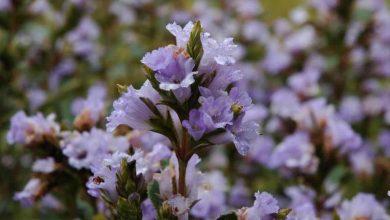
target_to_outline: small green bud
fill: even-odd
[[[277,220],[285,220],[290,212],[291,212],[292,209],[290,208],[287,208],[283,209],[279,209],[279,210],[276,217]]]
[[[238,115],[242,112],[243,106],[242,106],[238,104],[234,103],[231,107],[231,111],[236,115]]]
[[[127,86],[119,84],[116,84],[117,88],[118,88],[118,92],[121,93],[125,93],[127,90]]]

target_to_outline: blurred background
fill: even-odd
[[[190,20],[200,19],[205,29],[220,39],[231,36],[235,38],[235,42],[247,49],[242,59],[248,62],[260,60],[263,55],[266,42],[254,42],[243,36],[241,28],[248,16],[254,17],[263,24],[265,29],[281,18],[292,19],[291,11],[298,7],[306,7],[308,1],[300,0],[258,0],[259,7],[238,9],[242,3],[238,0],[233,1],[225,0],[196,1],[186,0],[171,1],[159,0],[104,0],[100,1],[76,0],[63,1],[47,0],[0,0],[0,209],[0,219],[56,219],[61,217],[49,211],[43,212],[38,208],[24,209],[12,199],[14,192],[21,190],[30,176],[31,157],[21,147],[7,145],[6,136],[11,116],[19,110],[24,110],[28,115],[39,111],[46,115],[54,111],[63,129],[71,128],[74,117],[71,106],[74,100],[79,97],[86,97],[88,88],[97,83],[103,83],[108,91],[107,112],[110,111],[112,101],[119,96],[116,84],[139,86],[144,80],[140,60],[145,53],[168,43],[174,43],[174,39],[165,28],[166,24],[174,21],[180,24],[185,24]],[[275,182],[280,180],[264,169],[263,174],[269,181],[258,180],[272,191]],[[263,30],[254,28],[252,35],[261,37]],[[309,13],[309,22],[314,15]]]

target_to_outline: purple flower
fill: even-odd
[[[374,154],[372,150],[372,146],[371,146],[366,143],[360,150],[350,152],[348,155],[349,160],[351,165],[351,168],[354,173],[358,175],[366,175],[368,176],[373,174],[375,169],[374,164]]]
[[[69,75],[73,73],[75,68],[75,63],[72,59],[68,58],[63,60],[55,66],[55,68],[51,71],[49,79],[49,86],[51,90],[56,90],[58,87],[61,79],[65,76]]]
[[[295,113],[299,111],[300,105],[299,99],[298,98],[295,93],[294,94],[291,90],[285,89],[280,89],[273,94],[271,98],[271,112],[279,116],[287,118],[292,117]]]
[[[250,144],[252,146],[249,155],[250,159],[251,158],[255,161],[266,166],[267,166],[268,163],[272,153],[275,144],[272,138],[268,136],[263,135],[259,136],[254,139]]]
[[[314,152],[314,146],[310,143],[309,138],[307,133],[301,132],[297,132],[287,137],[278,145],[272,154],[271,158],[269,163],[270,167],[277,168],[281,168],[294,169],[298,170],[302,172],[311,174],[316,172],[318,164],[318,158],[315,157]]]
[[[382,130],[380,133],[378,138],[379,142],[379,143],[383,149],[385,153],[385,155],[389,157],[390,155],[390,130]]]
[[[199,70],[203,72],[209,73],[216,69],[217,67],[222,66],[231,65],[236,63],[236,57],[238,53],[238,46],[233,42],[233,38],[226,38],[221,42],[219,42],[205,34],[203,40],[202,38],[202,42],[204,53],[200,65]]]
[[[267,53],[265,58],[264,59],[262,64],[265,69],[266,70],[272,74],[277,74],[289,66],[292,60],[292,57],[278,42],[272,41],[267,44]]]
[[[170,161],[170,165],[163,170],[159,173],[154,175],[154,178],[159,184],[160,193],[163,200],[168,200],[176,196],[173,192],[173,185],[172,181],[176,181],[176,184],[178,184],[178,172],[179,174],[178,160],[176,154],[172,154]],[[198,188],[201,184],[203,179],[201,173],[196,169],[196,165],[200,162],[199,156],[195,154],[190,159],[188,162],[186,172],[186,183],[187,197],[189,201],[193,202],[198,199]]]
[[[142,158],[138,159],[137,162],[137,172],[138,172],[142,173],[146,181],[150,181],[153,177],[154,173],[160,170],[161,168],[161,161],[166,160],[170,158],[172,153],[170,149],[165,145],[161,143],[158,143],[153,146],[153,150],[149,152],[146,152],[142,151]]]
[[[216,69],[220,66],[233,65],[236,61],[236,55],[238,52],[238,47],[233,42],[233,38],[225,38],[221,43],[210,37],[209,33],[202,33],[201,38],[203,48],[204,52],[199,68],[200,72],[205,73],[210,73]],[[191,32],[193,28],[193,23],[189,22],[183,28],[175,23],[169,24],[166,26],[167,30],[173,34],[176,38],[177,46],[181,48],[186,48],[189,38]]]
[[[41,89],[39,88],[32,88],[27,91],[27,97],[29,101],[29,106],[32,111],[34,111],[37,109],[46,101],[47,97],[46,93]]]
[[[347,96],[342,99],[339,112],[341,117],[342,118],[347,122],[351,123],[360,121],[364,117],[363,112],[362,105],[358,97],[352,96]]]
[[[182,48],[186,48],[190,35],[191,32],[193,28],[193,24],[192,22],[188,22],[183,28],[175,23],[171,23],[166,25],[166,29],[173,35],[176,37],[176,44],[177,46]]]
[[[299,185],[301,186],[293,186],[289,187],[284,190],[286,195],[292,200],[291,205],[290,205],[293,209],[307,203],[310,204],[314,201],[316,194],[316,192],[310,188],[307,187],[303,185]]]
[[[157,144],[169,145],[169,140],[164,136],[160,134],[154,132],[146,131],[147,132],[143,131],[134,130],[133,132],[132,130],[130,141],[133,148],[137,149],[141,149],[146,152],[148,152],[152,151]]]
[[[169,46],[162,48],[158,49],[146,54],[141,62],[146,65],[155,72],[155,77],[160,83],[159,85],[161,89],[169,91],[170,90],[176,90],[180,88],[188,88],[194,81],[194,76],[197,72],[192,71],[195,65],[193,60],[187,55],[181,49],[174,46]]]
[[[44,13],[47,12],[53,12],[53,10],[50,4],[45,0],[36,0],[30,5],[29,10],[30,11],[35,14],[39,15]]]
[[[48,158],[36,160],[33,165],[32,168],[33,171],[35,172],[46,173],[50,173],[54,171],[56,169],[55,164],[54,158],[50,157],[48,157]]]
[[[145,199],[141,204],[142,216],[142,220],[153,220],[157,219],[157,213],[155,208],[153,204],[150,199]]]
[[[232,111],[237,115],[247,111],[252,105],[252,100],[249,96],[246,91],[241,88],[235,87],[233,87],[229,92],[229,98],[230,98],[232,103],[231,108]]]
[[[251,144],[250,146],[251,141],[255,139],[258,135],[259,129],[259,124],[253,121],[250,121],[242,122],[242,117],[240,117],[232,126],[228,126],[228,131],[235,146],[238,152],[242,155],[246,155],[249,151],[251,148]]]
[[[250,220],[255,220],[262,219],[270,215],[278,212],[279,208],[277,200],[270,194],[266,192],[258,192],[254,194],[256,199],[253,206],[247,209],[245,213],[246,218],[243,219]]]
[[[316,216],[316,213],[314,205],[311,203],[303,203],[293,209],[292,210],[287,217],[286,220],[316,220],[320,219]]]
[[[150,99],[154,103],[158,102],[160,98],[159,94],[153,89],[149,81],[146,81],[143,86],[139,90],[135,90],[132,86],[129,87],[127,92],[123,94],[120,98],[113,103],[114,110],[111,114],[107,119],[108,122],[106,126],[108,131],[112,131],[120,125],[126,125],[130,127],[135,129],[146,130],[150,129],[149,120],[156,115],[152,112],[149,108],[140,98],[142,97]]]
[[[188,198],[184,197],[179,194],[177,195],[175,195],[168,200],[167,203],[168,203],[170,208],[171,208],[171,213],[176,216],[177,216],[179,220],[183,220],[188,219],[188,213],[190,209],[191,203],[191,202]]]
[[[115,137],[111,134],[99,129],[93,128],[90,132],[76,133],[69,133],[65,134],[63,139],[60,144],[62,148],[63,153],[69,158],[69,164],[77,169],[83,168],[90,169],[98,163],[104,158],[114,152],[124,152],[128,150],[129,144],[125,137]]]
[[[201,90],[202,95],[206,97],[211,95],[216,96],[222,91],[226,89],[227,87],[233,83],[237,82],[242,79],[243,79],[243,75],[241,71],[236,67],[238,66],[224,66],[217,69],[216,74],[212,81],[211,82],[207,87],[208,90],[210,90],[209,95],[207,95],[207,96],[202,93],[202,89],[204,89],[204,87],[200,87],[200,92]]]
[[[91,176],[86,184],[88,191],[89,194],[94,197],[99,197],[100,195],[100,190],[102,189],[106,190],[107,193],[111,200],[115,201],[117,199],[116,184],[117,179],[116,178],[116,173],[118,172],[118,168],[114,169],[108,167],[103,165],[98,168],[95,168],[94,173],[93,171],[93,176]]]
[[[22,111],[18,111],[11,119],[11,125],[10,129],[7,134],[7,142],[10,144],[19,144],[28,145],[34,142],[38,142],[43,140],[44,135],[54,136],[58,134],[59,130],[59,125],[55,121],[55,116],[53,113],[45,118],[41,113],[39,113],[33,116],[29,117]]]
[[[236,181],[236,182],[230,190],[229,204],[236,208],[239,207],[249,206],[251,202],[251,199],[249,190],[245,185],[244,181],[240,179],[241,180]]]
[[[189,120],[184,120],[182,123],[184,128],[186,128],[189,133],[196,141],[200,139],[203,135],[205,133],[211,128],[212,128],[213,122],[210,116],[199,110],[194,109],[190,111]]]
[[[233,121],[232,120],[232,124],[227,124],[225,133],[212,137],[210,141],[215,144],[221,144],[234,143],[237,150],[241,155],[246,155],[249,151],[251,147],[251,142],[257,137],[259,130],[259,124],[253,121],[247,121],[243,120],[245,114],[241,114],[238,118]]]
[[[319,70],[312,68],[308,68],[301,72],[297,73],[293,75],[288,78],[288,83],[291,88],[296,92],[299,94],[306,95],[304,96],[310,97],[318,94],[319,92],[319,88],[318,81],[321,75],[319,71]]]
[[[244,0],[234,1],[234,0],[228,2],[230,7],[235,10],[243,17],[255,17],[259,15],[263,12],[263,9],[259,1],[255,0]]]
[[[359,193],[351,200],[344,201],[341,205],[337,210],[337,212],[341,219],[363,219],[382,220],[389,219],[390,216],[386,214],[385,208],[375,199],[374,195],[363,193]]]
[[[329,118],[334,117],[334,110],[333,106],[327,105],[325,98],[317,98],[308,101],[302,104],[298,110],[293,116],[293,119],[297,122],[299,127],[305,130],[310,130],[314,129],[323,128],[326,124]]]
[[[77,27],[66,35],[66,40],[74,47],[72,47],[75,54],[86,58],[94,67],[99,65],[98,61],[101,54],[101,52],[96,42],[100,34],[99,28],[93,20],[89,17],[83,17]]]
[[[263,43],[265,44],[270,37],[269,34],[268,30],[265,24],[261,22],[256,20],[252,20],[252,21],[245,22],[243,28],[243,35],[247,40],[256,42]]]
[[[304,7],[295,7],[289,14],[289,16],[292,21],[297,24],[303,24],[307,21],[309,17],[308,12]]]
[[[46,194],[43,198],[42,196],[41,203],[42,207],[56,210],[57,211],[63,211],[65,208],[63,203],[57,198],[51,194]]]
[[[96,159],[97,163],[93,166],[91,170],[93,174],[89,179],[86,185],[88,189],[88,193],[92,196],[97,197],[100,195],[100,190],[103,189],[107,192],[110,199],[115,202],[118,196],[116,189],[116,184],[117,180],[116,175],[120,168],[120,163],[124,158],[128,162],[135,160],[137,161],[137,174],[141,173],[138,168],[138,159],[140,159],[142,155],[140,151],[136,151],[135,154],[131,155],[131,156],[125,153],[121,152],[116,152],[111,155],[107,155],[106,159]]]
[[[129,25],[134,24],[134,23],[136,20],[136,13],[134,9],[123,1],[119,1],[117,2],[113,2],[110,7],[110,12],[117,17],[118,21],[120,24]]]
[[[198,197],[200,200],[191,210],[191,214],[196,217],[202,219],[215,219],[221,215],[227,208],[225,204],[226,203],[225,190],[227,189],[227,185],[226,180],[222,173],[218,171],[214,171],[207,173],[204,176],[202,185],[199,187],[198,192],[199,193]]]
[[[200,101],[202,105],[201,106],[200,110],[202,111],[209,116],[212,120],[213,124],[213,128],[223,128],[227,125],[232,123],[233,116],[233,112],[231,110],[231,103],[228,96],[221,96],[217,98],[211,97],[209,97],[205,98],[201,97]]]
[[[315,42],[315,30],[312,26],[306,25],[299,30],[294,33],[293,33],[287,37],[285,41],[285,45],[288,51],[293,52],[297,52],[303,50],[309,49]]]
[[[86,123],[91,127],[96,124],[103,114],[104,108],[105,107],[106,89],[102,84],[98,83],[91,87],[88,91],[88,95],[86,99],[80,98],[76,99],[72,104],[71,109],[73,114],[77,116],[74,123],[77,128],[80,124],[82,125]]]
[[[339,118],[338,118],[334,116],[328,120],[327,125],[325,132],[326,133],[326,137],[330,139],[331,147],[334,147],[339,148],[341,153],[344,153],[352,151],[357,149],[361,147],[362,143],[362,139],[358,134],[353,131],[349,124]]]
[[[335,7],[338,3],[338,1],[336,0],[310,0],[311,4],[319,11],[324,14],[327,14],[330,10],[331,9]]]
[[[9,11],[12,7],[12,3],[11,0],[0,0],[0,11],[3,12]]]
[[[35,202],[37,198],[41,184],[41,180],[36,178],[33,178],[32,180],[31,178],[24,188],[23,191],[15,193],[14,198],[14,200],[19,201],[23,206],[28,207],[32,206]]]

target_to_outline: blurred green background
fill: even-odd
[[[0,78],[0,140],[0,155],[14,155],[16,158],[4,157],[0,158],[3,160],[0,164],[0,219],[31,219],[31,216],[40,216],[39,219],[56,219],[56,217],[49,213],[43,214],[36,209],[29,209],[21,208],[12,198],[14,192],[22,189],[24,185],[30,177],[29,167],[24,167],[23,164],[27,164],[32,159],[27,156],[21,157],[25,149],[8,146],[5,139],[6,132],[9,126],[9,119],[17,110],[26,108],[26,101],[21,98],[17,99],[12,99],[12,97],[22,97],[21,91],[14,91],[11,87],[19,87],[12,81],[15,76],[10,73],[6,73],[0,72],[0,74],[9,74],[11,77]],[[162,44],[155,38],[161,38],[152,34],[146,34],[142,40],[146,42],[150,42],[146,47],[130,47],[126,44],[112,43],[117,41],[123,29],[117,29],[111,28],[103,31],[102,36],[104,45],[111,47],[109,53],[103,55],[103,61],[111,63],[118,63],[115,68],[109,69],[103,69],[100,73],[96,73],[95,78],[102,80],[108,83],[111,97],[117,97],[116,83],[126,84],[138,84],[143,80],[139,60],[145,52]],[[93,84],[94,80],[88,76],[80,74],[73,79],[66,81],[63,89],[50,99],[45,105],[44,112],[47,113],[52,111],[62,113],[58,118],[67,119],[70,124],[72,116],[69,110],[69,106],[73,99],[79,96],[84,96],[89,85]],[[260,0],[263,7],[263,13],[262,17],[266,22],[270,23],[275,19],[288,16],[290,10],[304,2],[304,0]],[[104,0],[94,3],[98,9],[106,10],[106,5],[112,1]],[[2,165],[9,160],[16,160],[15,167],[10,169]],[[159,29],[164,29],[166,20],[162,20],[157,24]],[[96,14],[97,21],[106,19],[104,15]],[[182,0],[182,3],[191,5],[192,1],[186,1]],[[161,37],[162,39],[168,35],[165,30],[166,35]],[[219,2],[219,0],[209,0],[212,1]],[[0,39],[2,39],[1,35],[0,31]]]

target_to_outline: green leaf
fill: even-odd
[[[347,169],[342,165],[337,165],[339,166],[334,167],[329,174],[327,178],[333,182],[333,183],[338,184],[339,184],[342,179],[347,173]]]
[[[141,220],[142,218],[141,210],[140,207],[139,203],[135,202],[130,202],[125,199],[121,197],[118,199],[117,206],[117,213],[118,219],[125,220]]]
[[[177,220],[178,218],[172,214],[171,208],[167,202],[165,201],[162,205],[158,211],[158,218],[156,219],[161,220]]]
[[[169,165],[169,160],[167,159],[163,160],[162,161],[161,159],[160,164],[163,170],[164,169]]]
[[[148,185],[147,190],[148,197],[151,201],[156,210],[159,210],[162,205],[162,200],[160,195],[159,186],[158,182],[154,180]]]
[[[353,19],[359,21],[364,22],[368,22],[372,17],[372,12],[370,10],[361,8],[354,11],[353,15]]]
[[[117,88],[118,88],[118,92],[121,93],[125,93],[127,90],[127,86],[119,84],[116,84]]]
[[[190,56],[191,56],[195,63],[195,65],[194,69],[197,70],[198,67],[203,55],[203,49],[201,39],[202,28],[199,20],[194,24],[194,26],[191,32],[189,40],[187,44],[187,51]]]
[[[341,220],[337,212],[334,210],[332,215],[332,219],[335,220]]]
[[[236,220],[238,219],[236,214],[234,212],[220,216],[217,220]]]
[[[144,178],[141,174],[139,175],[136,174],[136,161],[127,162],[125,158],[121,162],[121,164],[120,171],[116,174],[117,178],[116,188],[120,196],[126,198],[132,193],[137,192],[141,195],[145,192],[146,188]]]
[[[163,117],[158,109],[154,103],[149,99],[145,97],[140,97],[140,99],[157,117],[162,118],[163,118]]]
[[[286,219],[288,214],[290,213],[292,209],[290,208],[286,208],[284,209],[280,209],[277,214],[276,216],[276,220],[284,220]]]
[[[83,218],[87,219],[91,219],[93,216],[94,212],[93,207],[89,203],[85,201],[80,198],[77,198],[76,202],[77,208],[79,213],[82,213]]]

